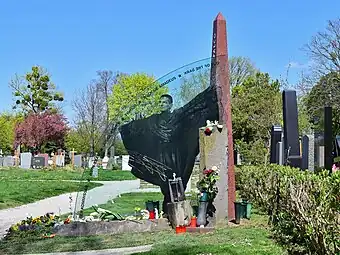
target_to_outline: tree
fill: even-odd
[[[133,120],[144,118],[161,111],[160,104],[160,96],[168,92],[167,86],[161,87],[159,83],[155,79],[155,78],[144,73],[136,73],[129,75],[120,75],[117,79],[116,85],[114,83],[113,89],[108,101],[109,107],[110,121],[119,126]]]
[[[23,145],[32,150],[36,150],[40,151],[45,148],[47,144],[51,143],[60,148],[62,148],[64,144],[64,138],[68,130],[66,118],[63,115],[49,112],[45,112],[41,113],[31,113],[26,117],[24,121],[17,125],[15,132],[15,146]]]
[[[194,73],[188,76],[184,76],[181,81],[181,83],[179,89],[176,93],[175,98],[176,96],[175,104],[176,108],[180,107],[186,104],[192,100],[194,98],[201,92],[207,88],[210,84],[210,69],[205,69],[205,70]]]
[[[102,95],[102,92],[97,85],[95,81],[91,81],[85,90],[79,91],[74,99],[72,103],[72,107],[74,111],[75,115],[75,125],[78,132],[80,136],[86,137],[89,142],[90,155],[93,156],[96,151],[96,147],[100,144],[100,146],[103,142],[103,138],[102,135],[105,130],[105,113],[106,115],[105,106],[105,99]]]
[[[16,99],[16,106],[13,108],[20,107],[26,114],[31,112],[36,113],[42,112],[47,110],[51,110],[55,111],[56,107],[55,103],[63,101],[63,95],[55,90],[55,86],[50,80],[50,75],[42,67],[38,66],[32,66],[32,72],[26,74],[24,78],[17,75],[10,81],[9,86],[13,89],[13,93]]]
[[[310,57],[313,62],[314,70],[317,73],[321,76],[325,75],[331,72],[336,72],[340,73],[340,18],[328,21],[328,25],[325,30],[326,31],[321,31],[316,34],[307,45],[304,46],[304,49]]]
[[[315,85],[307,96],[305,100],[306,109],[308,113],[310,120],[316,124],[314,127],[319,130],[323,130],[323,124],[324,106],[331,106],[333,115],[333,134],[340,134],[340,72],[332,72],[328,74],[323,76],[322,76],[316,85]]]
[[[229,60],[229,68],[230,78],[229,76],[230,87],[232,88],[243,83],[247,78],[255,75],[259,71],[251,61],[249,58],[238,56],[240,57],[231,57]]]
[[[123,74],[118,72],[114,75],[112,71],[104,70],[102,71],[97,71],[97,76],[99,77],[95,80],[98,90],[102,93],[103,101],[105,102],[103,111],[106,113],[103,116],[104,129],[103,133],[104,145],[104,156],[107,157],[109,149],[113,147],[117,136],[118,130],[118,125],[110,121],[109,114],[109,96],[111,95],[113,86],[116,82],[118,77]],[[113,156],[115,155],[110,155]]]
[[[270,132],[272,124],[280,124],[282,121],[282,109],[280,87],[280,83],[276,80],[271,82],[269,75],[266,73],[258,73],[253,77],[249,77],[241,84],[234,87],[232,91],[232,110],[233,136],[236,146],[246,162],[254,164],[259,163],[266,163],[269,155],[270,142]]]
[[[85,135],[86,131],[83,131],[81,125],[76,128],[70,129],[65,138],[65,146],[68,151],[72,151],[73,149],[78,153],[84,153],[89,154],[90,152],[90,137]],[[101,144],[97,143],[95,145],[94,151],[99,153],[101,148]],[[99,139],[101,135],[99,134],[95,134],[95,137]]]
[[[210,69],[205,69],[205,70],[193,73],[189,75],[184,76],[181,81],[178,91],[176,91],[176,98],[175,102],[177,107],[183,106],[191,100],[210,85]],[[249,77],[254,76],[258,70],[249,58],[241,57],[231,57],[229,60],[229,77],[230,87],[232,88],[239,85]]]
[[[18,114],[18,115],[7,113],[2,113],[0,116],[0,147],[4,153],[9,153],[13,150],[13,146],[15,137],[15,128],[17,124],[23,120],[22,116]]]
[[[115,151],[117,156],[126,155],[128,155],[128,153],[122,141],[123,140],[118,140],[118,138],[115,142]]]

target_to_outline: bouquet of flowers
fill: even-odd
[[[197,184],[198,191],[199,189],[201,193],[207,193],[209,202],[210,201],[213,201],[217,195],[218,189],[216,186],[216,183],[219,178],[218,174],[218,170],[216,166],[214,166],[210,169],[204,169],[203,173],[203,177]]]

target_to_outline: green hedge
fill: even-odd
[[[260,209],[268,213],[274,236],[282,243],[287,246],[288,250],[293,254],[318,254],[322,255],[333,254],[340,254],[340,171],[330,175],[327,170],[316,174],[311,172],[278,165],[269,165],[267,166],[245,166],[237,171],[237,183],[241,196],[250,200]]]

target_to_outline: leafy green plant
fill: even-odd
[[[296,254],[340,254],[340,230],[339,226],[340,222],[340,174],[338,171],[330,176],[328,171],[323,171],[318,174],[293,168],[275,165],[267,166],[244,166],[239,173],[239,184],[241,196],[249,199],[257,206],[268,213],[275,237],[281,242],[286,245],[290,252]]]

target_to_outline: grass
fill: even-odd
[[[29,170],[17,168],[0,168],[0,180],[86,180],[89,176],[91,180],[104,181],[110,181],[133,180],[137,178],[132,175],[130,171],[114,170],[99,170],[98,178],[92,178],[90,173],[90,169],[85,170],[81,168],[72,169],[54,168],[47,169],[43,170],[39,170],[29,169]]]
[[[183,254],[189,255],[193,254],[232,254],[263,255],[281,255],[286,253],[282,248],[271,239],[267,224],[267,217],[256,213],[254,213],[251,221],[243,220],[240,225],[230,225],[230,227],[217,229],[214,233],[200,234],[187,234],[177,235],[172,231],[151,232],[141,233],[130,233],[115,235],[100,235],[81,237],[65,237],[57,236],[52,239],[45,239],[35,236],[27,236],[24,238],[5,241],[0,241],[0,250],[7,254],[37,253],[46,252],[59,252],[89,250],[114,248],[153,244],[152,250],[143,254],[174,254],[178,255]],[[99,206],[123,214],[132,213],[135,207],[144,207],[144,203],[148,200],[160,200],[162,197],[160,193],[128,193],[116,198],[113,204],[109,203]]]
[[[98,206],[101,208],[109,210],[113,212],[117,212],[121,214],[121,215],[125,215],[132,214],[135,210],[136,207],[143,209],[145,208],[145,202],[149,200],[156,201],[160,201],[160,208],[162,205],[163,196],[161,193],[157,192],[149,192],[139,193],[135,192],[137,193],[126,193],[121,195],[121,196],[114,199],[114,203],[110,202]],[[93,208],[89,208],[84,210],[84,215],[88,215],[92,212],[94,212]]]
[[[64,193],[80,191],[84,189],[85,182],[80,183],[78,182],[71,182],[49,181],[33,181],[27,180],[23,181],[17,180],[0,180],[0,209],[4,209],[19,206],[25,204],[31,203],[45,198],[59,195]],[[103,185],[98,183],[90,183],[90,189]]]

